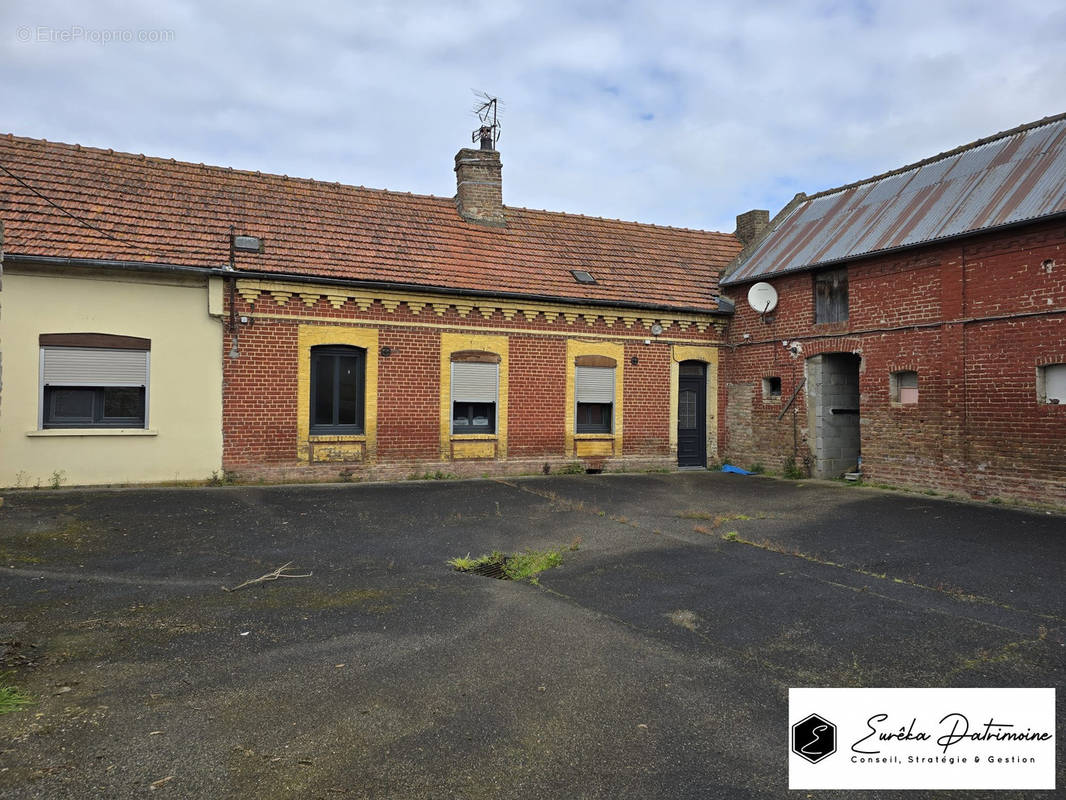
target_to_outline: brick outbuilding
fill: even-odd
[[[1058,116],[1008,131],[869,180],[795,200],[771,222],[757,214],[738,222],[738,231],[747,230],[747,247],[726,272],[722,291],[736,302],[720,378],[722,453],[740,462],[826,477],[860,471],[865,480],[984,497],[1009,497],[1066,505],[1066,117]]]

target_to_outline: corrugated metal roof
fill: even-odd
[[[1066,113],[1016,128],[873,178],[806,198],[785,216],[722,283],[733,284],[884,251],[901,248],[1066,212]]]

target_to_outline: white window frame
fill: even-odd
[[[1037,403],[1051,405],[1066,405],[1066,363],[1050,363],[1037,367],[1036,383]],[[1047,386],[1050,381],[1051,387]],[[1049,371],[1053,374],[1048,375]]]

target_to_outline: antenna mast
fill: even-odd
[[[501,126],[498,119],[498,107],[500,103],[499,99],[491,96],[484,92],[474,92],[479,101],[473,109],[481,124],[478,130],[472,132],[472,142],[476,143],[480,141],[480,147],[484,150],[495,150],[500,137]]]

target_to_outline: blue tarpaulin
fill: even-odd
[[[726,464],[722,467],[721,471],[725,473],[730,473],[744,475],[749,475],[754,474],[749,471],[735,466],[730,464]]]

